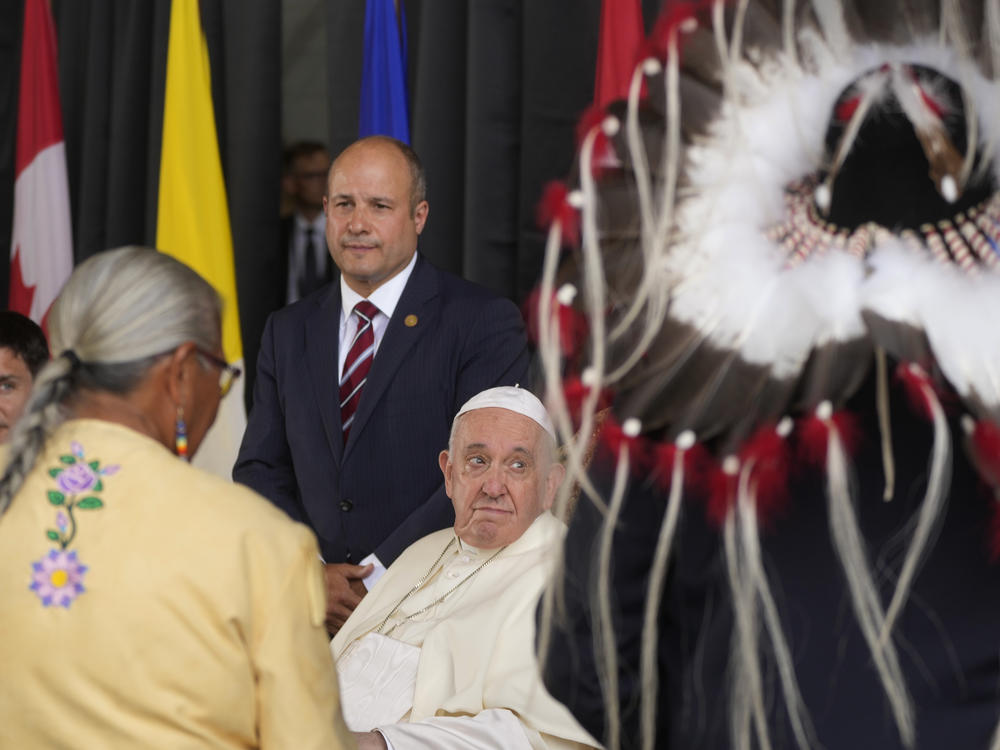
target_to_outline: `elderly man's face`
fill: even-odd
[[[499,548],[517,540],[541,513],[550,508],[564,473],[563,466],[554,462],[548,436],[536,422],[522,415],[500,408],[485,408],[468,412],[461,417],[455,434],[451,453],[442,450],[439,459],[444,476],[447,494],[452,500],[456,514],[455,531],[462,541],[472,546],[485,549]]]
[[[10,431],[20,416],[31,392],[33,380],[30,370],[24,360],[8,347],[0,347],[0,443],[5,442],[9,437]]]

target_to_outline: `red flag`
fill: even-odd
[[[640,0],[602,0],[599,43],[595,85],[594,105],[602,108],[614,100],[626,98],[632,76],[644,38],[644,28]]]
[[[71,272],[73,263],[68,182],[58,89],[55,33],[47,0],[25,0],[16,151],[16,170],[9,307],[42,323],[47,311]]]

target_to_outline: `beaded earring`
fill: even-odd
[[[183,414],[183,408],[178,405],[175,427],[175,452],[182,460],[188,460],[188,450],[187,429]]]

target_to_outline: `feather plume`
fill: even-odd
[[[581,249],[566,256],[558,278],[572,280],[582,297],[573,307],[590,317],[586,340],[570,369],[590,373],[587,386],[568,380],[559,396],[564,409],[560,430],[591,426],[602,395],[613,389],[615,415],[600,432],[603,449],[618,461],[614,500],[621,504],[622,471],[653,472],[676,515],[682,488],[704,490],[710,520],[721,529],[736,618],[733,648],[738,651],[731,708],[734,747],[770,744],[759,661],[762,623],[775,654],[788,653],[759,554],[757,528],[781,510],[790,464],[797,461],[827,472],[831,536],[847,578],[852,604],[905,746],[915,742],[913,712],[891,633],[932,541],[947,497],[951,448],[942,402],[953,391],[969,413],[967,447],[976,467],[1000,498],[1000,338],[995,332],[1000,313],[1000,100],[1000,0],[842,0],[697,0],[669,3],[639,56],[629,100],[584,114],[580,128]],[[842,410],[870,371],[877,350],[904,364],[900,381],[935,429],[928,485],[888,609],[883,610],[854,514],[847,478],[847,459],[861,438],[856,419]],[[801,747],[810,744],[789,656],[780,666],[781,690]],[[550,386],[564,382],[568,358],[554,324],[548,346],[561,348],[545,358]],[[794,454],[775,426],[785,414],[798,418]],[[657,544],[664,573],[673,535],[673,514]],[[553,292],[559,242],[549,241],[548,290]],[[675,441],[694,432],[702,443],[680,451]]]

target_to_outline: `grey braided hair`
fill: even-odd
[[[213,288],[193,270],[169,256],[152,249],[136,246],[128,246],[97,254],[77,267],[51,308],[48,320],[51,350],[56,355],[35,377],[33,390],[23,414],[12,433],[7,460],[0,477],[0,516],[4,513],[32,467],[52,431],[68,417],[66,403],[71,396],[83,389],[123,394],[131,392],[157,360],[188,340],[211,352],[220,345],[221,300]]]

